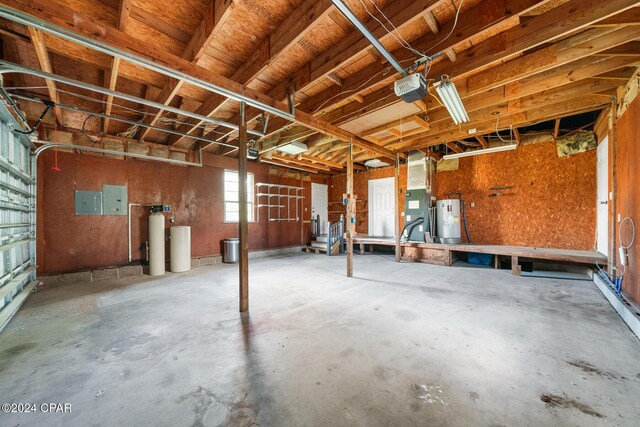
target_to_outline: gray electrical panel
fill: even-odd
[[[75,193],[75,211],[76,215],[102,215],[102,193],[97,191],[84,191],[76,190]]]
[[[103,200],[103,215],[127,215],[127,206],[128,202],[127,197],[127,186],[103,185],[103,190],[102,194]]]

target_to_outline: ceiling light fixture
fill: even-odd
[[[390,166],[390,164],[379,159],[370,159],[372,160],[368,160],[363,164],[368,167],[373,168],[383,167]]]
[[[465,108],[454,84],[452,83],[447,75],[443,75],[440,80],[434,83],[434,86],[442,101],[456,125],[465,122],[469,122],[470,120]]]
[[[485,149],[465,151],[461,153],[448,154],[442,157],[445,160],[455,159],[457,158],[473,156],[498,152],[513,150],[517,148],[517,144],[511,144],[505,145],[497,146]]]
[[[295,155],[302,153],[308,150],[308,146],[305,144],[296,140],[285,145],[276,148],[280,151],[288,154]]]

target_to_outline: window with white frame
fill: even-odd
[[[224,170],[224,222],[239,222],[239,175],[237,171]],[[247,199],[248,219],[251,223],[254,219],[254,175],[248,172],[247,177]]]

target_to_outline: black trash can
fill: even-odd
[[[228,238],[223,240],[223,263],[239,263],[239,238]]]

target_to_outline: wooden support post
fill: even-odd
[[[616,122],[617,118],[617,99],[613,98],[611,102],[610,115],[610,132],[609,151],[611,158],[610,162],[611,170],[609,174],[611,182],[611,191],[612,197],[609,197],[609,203],[611,216],[610,219],[610,236],[608,268],[607,269],[610,277],[617,277],[616,271],[617,263],[616,230],[617,200],[617,178],[616,174],[617,162]]]
[[[521,268],[519,265],[517,256],[513,256],[511,257],[512,261],[512,274],[516,276],[520,276],[521,274]]]
[[[353,146],[350,142],[348,149],[347,164],[347,181],[346,188],[347,198],[346,217],[347,223],[346,227],[347,233],[347,277],[353,277],[353,239],[355,231],[355,210],[356,200],[353,193],[354,188],[353,165]]]
[[[239,146],[239,154],[238,158],[239,164],[239,239],[240,248],[239,269],[239,306],[240,312],[245,312],[249,310],[248,279],[248,230],[247,175],[247,132],[245,116],[245,103],[241,101],[240,106],[241,121],[240,119],[238,140]]]
[[[394,189],[395,197],[394,201],[395,215],[395,258],[396,262],[400,262],[401,258],[401,254],[400,235],[401,232],[400,227],[400,165],[400,159],[399,155],[396,155],[396,159],[394,179]]]

